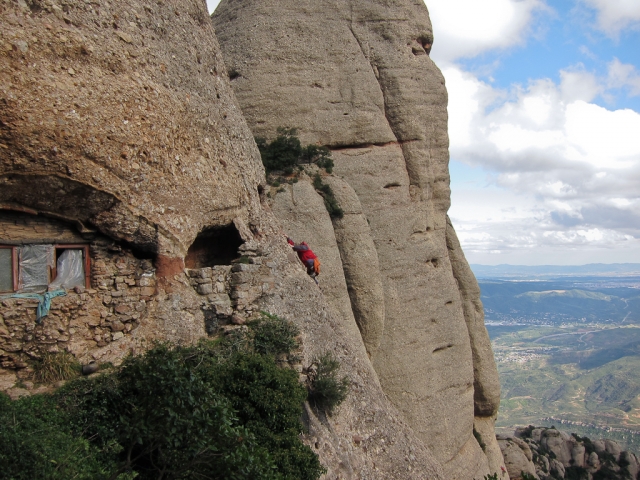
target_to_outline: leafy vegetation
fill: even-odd
[[[256,353],[266,355],[288,354],[298,346],[295,337],[300,333],[298,328],[292,322],[266,312],[262,312],[262,320],[250,323],[253,333],[253,346]]]
[[[317,369],[311,381],[309,391],[309,402],[318,409],[324,411],[329,414],[332,414],[335,408],[345,400],[348,394],[350,382],[346,376],[338,380],[337,372],[340,366],[339,362],[328,352],[314,362]]]
[[[324,200],[325,206],[329,214],[333,218],[341,218],[345,215],[338,203],[330,186],[324,183],[320,175],[316,174],[314,177],[313,184],[314,187],[322,196]]]
[[[0,396],[0,464],[4,465],[0,478],[24,479],[39,478],[120,479],[192,479],[203,478],[236,479],[316,479],[325,472],[313,451],[300,441],[302,406],[308,392],[298,381],[296,371],[278,367],[274,355],[289,352],[296,346],[294,338],[298,331],[290,323],[265,313],[263,319],[221,341],[201,341],[198,345],[187,347],[159,344],[142,356],[128,358],[110,373],[71,382],[53,395],[40,395],[12,402],[5,396]]]
[[[267,142],[265,138],[260,137],[256,138],[256,142],[261,154],[262,161],[268,174],[275,171],[281,171],[288,175],[293,173],[295,167],[301,164],[314,163],[320,167],[325,169],[327,173],[331,173],[334,166],[330,151],[325,146],[310,145],[303,147],[297,135],[297,130],[293,128],[286,128],[280,127],[277,131],[277,136],[273,141]]]
[[[118,449],[117,445],[108,446],[106,450],[102,451],[83,436],[77,435],[71,430],[68,414],[60,410],[54,397],[43,395],[22,398],[13,402],[4,394],[0,393],[0,469],[0,479],[26,480],[39,479],[64,480],[74,478],[85,480],[97,480],[110,478],[112,472],[117,469],[115,458]],[[116,478],[123,480],[133,477],[123,475]]]

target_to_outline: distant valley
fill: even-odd
[[[547,426],[564,424],[563,429],[583,435],[615,439],[632,450],[640,452],[640,273],[640,264],[620,264],[616,266],[546,267],[526,267],[506,266],[479,268],[483,266],[472,265],[480,283],[487,324],[501,378],[502,398],[497,427],[504,433],[511,433],[515,427],[531,424]]]

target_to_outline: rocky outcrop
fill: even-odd
[[[639,471],[639,462],[635,454],[623,450],[616,442],[609,440],[598,440],[592,441],[586,437],[582,437],[552,428],[537,428],[531,426],[517,429],[514,436],[498,436],[498,442],[504,456],[506,467],[511,478],[521,478],[522,472],[543,480],[571,478],[582,478],[587,480],[593,478],[605,478],[613,480],[627,478],[636,479]]]
[[[509,475],[512,480],[522,479],[524,473],[532,476],[537,479],[539,478],[536,474],[536,469],[533,460],[532,451],[526,443],[520,439],[512,437],[498,436],[498,443],[501,449],[504,458],[504,462]]]
[[[433,37],[428,12],[422,2],[400,1],[223,0],[212,17],[238,100],[254,135],[273,139],[279,126],[298,128],[302,142],[324,145],[332,149],[335,179],[327,178],[347,215],[332,224],[353,313],[384,391],[443,465],[448,479],[482,478],[502,466],[492,430],[493,419],[499,405],[499,381],[482,315],[478,286],[468,266],[447,216],[450,199],[448,168],[447,96],[442,75],[429,56]],[[296,205],[286,191],[275,195],[275,215],[281,216],[285,229],[298,230],[307,212]],[[327,231],[315,232],[313,223],[305,225],[305,241],[326,245]],[[344,295],[335,294],[334,280],[322,280],[320,288],[330,291],[337,310],[345,309]],[[482,427],[493,453],[487,455],[473,436],[474,421]],[[362,253],[377,259],[378,265],[354,261]],[[367,229],[358,214],[359,207],[367,223]],[[369,298],[354,293],[367,290]],[[338,257],[328,253],[331,264]]]
[[[235,100],[204,2],[197,0],[136,1],[99,3],[74,0],[0,1],[0,198],[2,245],[12,252],[30,244],[46,244],[53,249],[71,241],[81,244],[89,287],[52,299],[50,314],[38,325],[35,321],[37,300],[2,296],[0,306],[0,386],[17,397],[38,391],[31,381],[29,362],[45,352],[68,351],[84,361],[118,361],[128,354],[142,351],[155,339],[192,342],[207,335],[206,330],[252,318],[262,309],[288,318],[300,325],[302,335],[301,365],[305,366],[328,351],[338,358],[352,385],[349,396],[332,418],[306,411],[309,432],[305,437],[328,470],[327,478],[446,478],[436,459],[386,397],[369,360],[354,316],[349,317],[351,300],[341,273],[340,247],[349,255],[352,229],[337,242],[327,215],[314,218],[327,230],[326,245],[321,245],[326,277],[335,278],[335,287],[325,282],[326,297],[307,276],[281,235],[281,229],[264,200],[264,173],[252,135]],[[299,196],[318,212],[316,194],[301,182]],[[7,257],[20,271],[22,258]],[[372,328],[371,345],[376,347],[376,330]],[[353,218],[364,233],[363,218]]]

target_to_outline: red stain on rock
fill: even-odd
[[[155,262],[156,270],[156,275],[158,280],[165,279],[170,279],[174,276],[183,272],[185,267],[184,259],[180,258],[175,258],[158,255]]]

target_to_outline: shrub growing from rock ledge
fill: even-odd
[[[309,386],[309,401],[312,406],[331,415],[336,407],[340,405],[346,398],[348,394],[350,382],[346,376],[338,380],[337,374],[340,364],[330,353],[326,353],[315,361],[313,365],[315,369],[310,377]]]
[[[315,163],[318,167],[323,168],[329,173],[332,173],[333,163],[329,149],[323,146],[313,145],[302,146],[295,128],[286,128],[280,127],[276,130],[278,135],[273,141],[267,142],[263,137],[257,137],[255,140],[261,154],[262,161],[268,174],[275,171],[281,171],[288,175],[294,173],[294,167],[304,164],[308,164]]]
[[[287,320],[266,312],[262,312],[262,318],[249,324],[253,332],[253,344],[255,352],[259,354],[268,355],[288,354],[298,346],[298,344],[295,338],[300,332],[296,325]]]
[[[324,183],[320,175],[316,174],[313,181],[313,185],[316,190],[323,197],[326,209],[329,214],[331,218],[343,218],[344,212],[338,203],[330,186]]]

